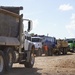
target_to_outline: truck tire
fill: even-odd
[[[39,48],[36,52],[36,56],[42,56],[42,50],[40,49]]]
[[[53,54],[53,49],[48,49],[48,56],[52,56]]]
[[[65,55],[67,55],[67,48],[65,48]]]
[[[73,48],[73,53],[75,53],[75,48]]]
[[[48,57],[48,50],[46,50],[44,52],[46,57],[47,55]]]
[[[61,49],[58,49],[58,55],[61,55]]]
[[[4,55],[2,51],[0,51],[0,75],[2,75],[4,72],[5,67],[4,60]]]
[[[13,52],[12,48],[6,48],[5,53],[5,70],[8,71],[12,68],[13,62]]]
[[[63,55],[66,55],[67,53],[67,48],[63,48]]]
[[[29,62],[25,62],[24,64],[26,68],[32,68],[34,64],[35,60],[34,53],[32,52],[31,51],[30,56]]]

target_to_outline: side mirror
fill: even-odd
[[[28,22],[28,30],[26,31],[30,32],[32,28],[32,21],[30,19]]]

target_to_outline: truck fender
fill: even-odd
[[[28,50],[31,50],[32,49],[32,45],[34,44],[30,43],[29,42]]]
[[[27,61],[28,63],[30,59],[30,55],[31,51],[27,51]]]
[[[28,47],[27,56],[27,62],[29,62],[30,58],[31,54],[30,56],[31,52],[35,52],[33,50],[33,46],[35,50],[35,47],[31,42]]]

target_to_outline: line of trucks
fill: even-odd
[[[12,68],[13,64],[13,63],[17,63],[22,64],[27,68],[32,68],[34,64],[35,60],[34,53],[35,47],[33,43],[31,41],[31,37],[28,32],[30,32],[32,28],[32,21],[28,19],[23,19],[23,14],[20,14],[20,10],[23,10],[23,7],[9,7],[1,6],[0,9],[0,75],[1,75],[6,71],[8,71]],[[25,22],[23,21],[27,21],[27,24],[28,28],[25,32],[24,30],[25,28],[23,23]]]
[[[31,38],[33,39],[32,42],[34,42],[35,48],[34,54],[35,52],[36,56],[41,56],[43,54],[50,56],[55,55],[62,55],[60,54],[66,55],[68,51],[69,52],[75,52],[75,39],[56,39],[55,37],[43,36],[35,36]]]
[[[46,36],[47,39],[44,38],[46,37],[30,37],[32,36],[27,32],[30,32],[32,28],[32,21],[28,19],[23,19],[23,14],[20,14],[20,10],[23,10],[23,7],[7,7],[1,6],[0,9],[0,75],[2,75],[5,71],[9,71],[12,68],[13,64],[13,63],[17,63],[22,64],[27,68],[32,68],[34,64],[35,60],[35,56],[34,54],[38,55],[36,56],[41,56],[43,52],[44,53],[47,55],[59,54],[63,53],[61,54],[67,54],[67,51],[70,49],[68,48],[73,46],[72,45],[71,42],[73,41],[69,40],[70,44],[69,45],[68,44],[67,39],[66,41],[64,40],[60,40],[62,39],[56,40],[56,38],[55,37],[51,37],[50,39]],[[24,22],[24,21],[28,21],[27,22],[28,29],[27,30],[23,30],[25,29]],[[43,46],[46,46],[46,44],[48,48],[47,49],[49,50],[45,50]],[[75,44],[74,44],[72,50],[73,49],[75,49],[74,46],[75,48]],[[43,41],[41,40],[44,39]],[[37,41],[37,45],[36,43]],[[68,46],[70,45],[71,45],[71,46]],[[74,40],[73,42],[74,43]]]

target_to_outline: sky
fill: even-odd
[[[32,26],[33,28],[30,33],[33,33],[41,35],[45,35],[49,34],[47,35],[58,38],[75,38],[75,0],[1,0],[0,2],[0,6],[23,6],[23,10],[20,12],[23,13],[24,17],[22,18],[27,19],[25,18],[30,19],[33,21],[33,26]]]

